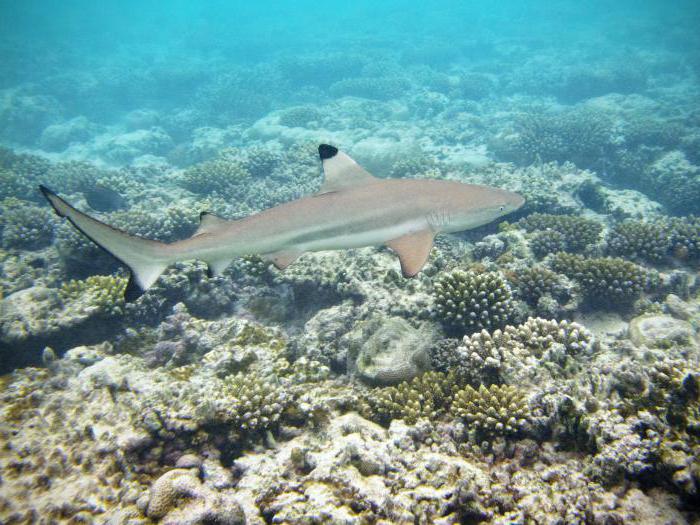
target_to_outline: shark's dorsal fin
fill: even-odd
[[[399,237],[386,243],[399,256],[403,277],[413,277],[421,270],[427,260],[432,247],[435,234],[431,231],[427,230],[423,230]]]
[[[297,259],[302,253],[301,251],[293,250],[283,250],[276,252],[270,253],[263,256],[264,259],[273,263],[279,270],[283,270]]]
[[[325,178],[319,193],[327,193],[341,190],[355,186],[374,183],[379,180],[365,170],[350,157],[333,146],[325,144],[321,144],[318,148],[323,167]]]
[[[200,212],[200,222],[199,226],[194,235],[195,236],[205,233],[208,233],[224,225],[228,222],[227,220],[209,212]]]

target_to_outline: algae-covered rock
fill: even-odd
[[[635,318],[630,322],[629,331],[629,335],[632,342],[639,346],[658,347],[665,347],[677,343],[688,343],[694,336],[694,331],[691,324],[685,321],[665,315],[646,314]]]
[[[57,290],[39,286],[35,286],[13,293],[0,302],[0,340],[7,343],[20,340],[43,333],[52,332],[57,328],[53,311],[61,308],[61,301]]]
[[[394,384],[411,379],[430,368],[427,351],[433,339],[432,330],[412,327],[405,319],[395,317],[374,319],[362,324],[350,334],[351,345],[349,369],[354,369],[359,377],[370,384]]]

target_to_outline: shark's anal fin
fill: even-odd
[[[200,212],[200,222],[199,226],[194,235],[195,236],[205,233],[208,233],[219,228],[220,227],[226,225],[229,221],[209,212]]]
[[[296,260],[302,253],[301,251],[293,250],[283,250],[276,252],[270,253],[263,256],[264,259],[273,263],[278,270],[283,270]]]
[[[405,235],[386,243],[399,257],[401,265],[402,271],[404,277],[413,277],[423,268],[433,245],[434,233],[428,230],[420,231]]]
[[[320,189],[319,193],[327,193],[337,191],[355,186],[374,183],[378,180],[365,170],[350,157],[333,146],[322,143],[319,147],[319,155],[322,162],[325,179]]]

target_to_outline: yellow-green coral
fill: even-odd
[[[127,284],[127,278],[111,275],[91,276],[84,280],[72,280],[61,286],[60,293],[62,300],[74,307],[83,314],[111,316],[123,314],[124,308],[124,294]]]
[[[488,388],[481,385],[478,390],[468,386],[458,391],[454,396],[451,413],[465,421],[470,429],[475,430],[478,435],[500,435],[515,434],[523,429],[531,417],[530,410],[524,392],[515,387],[507,385],[492,385]]]
[[[210,398],[202,405],[204,420],[211,423],[226,423],[231,424],[242,432],[246,433],[270,427],[278,421],[290,398],[281,388],[256,374],[246,373],[240,373],[224,378],[216,391],[209,394],[214,396]]]
[[[364,415],[381,423],[386,424],[395,419],[402,419],[409,424],[414,424],[420,419],[424,418],[434,420],[445,411],[445,405],[451,394],[454,381],[453,376],[439,372],[427,372],[421,376],[417,377],[393,387],[380,388],[370,391],[361,404],[361,411]]]

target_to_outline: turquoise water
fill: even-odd
[[[681,524],[700,520],[700,373],[698,269],[700,258],[700,4],[692,1],[421,2],[27,1],[0,1],[0,523],[315,523],[372,524],[404,523]]]

